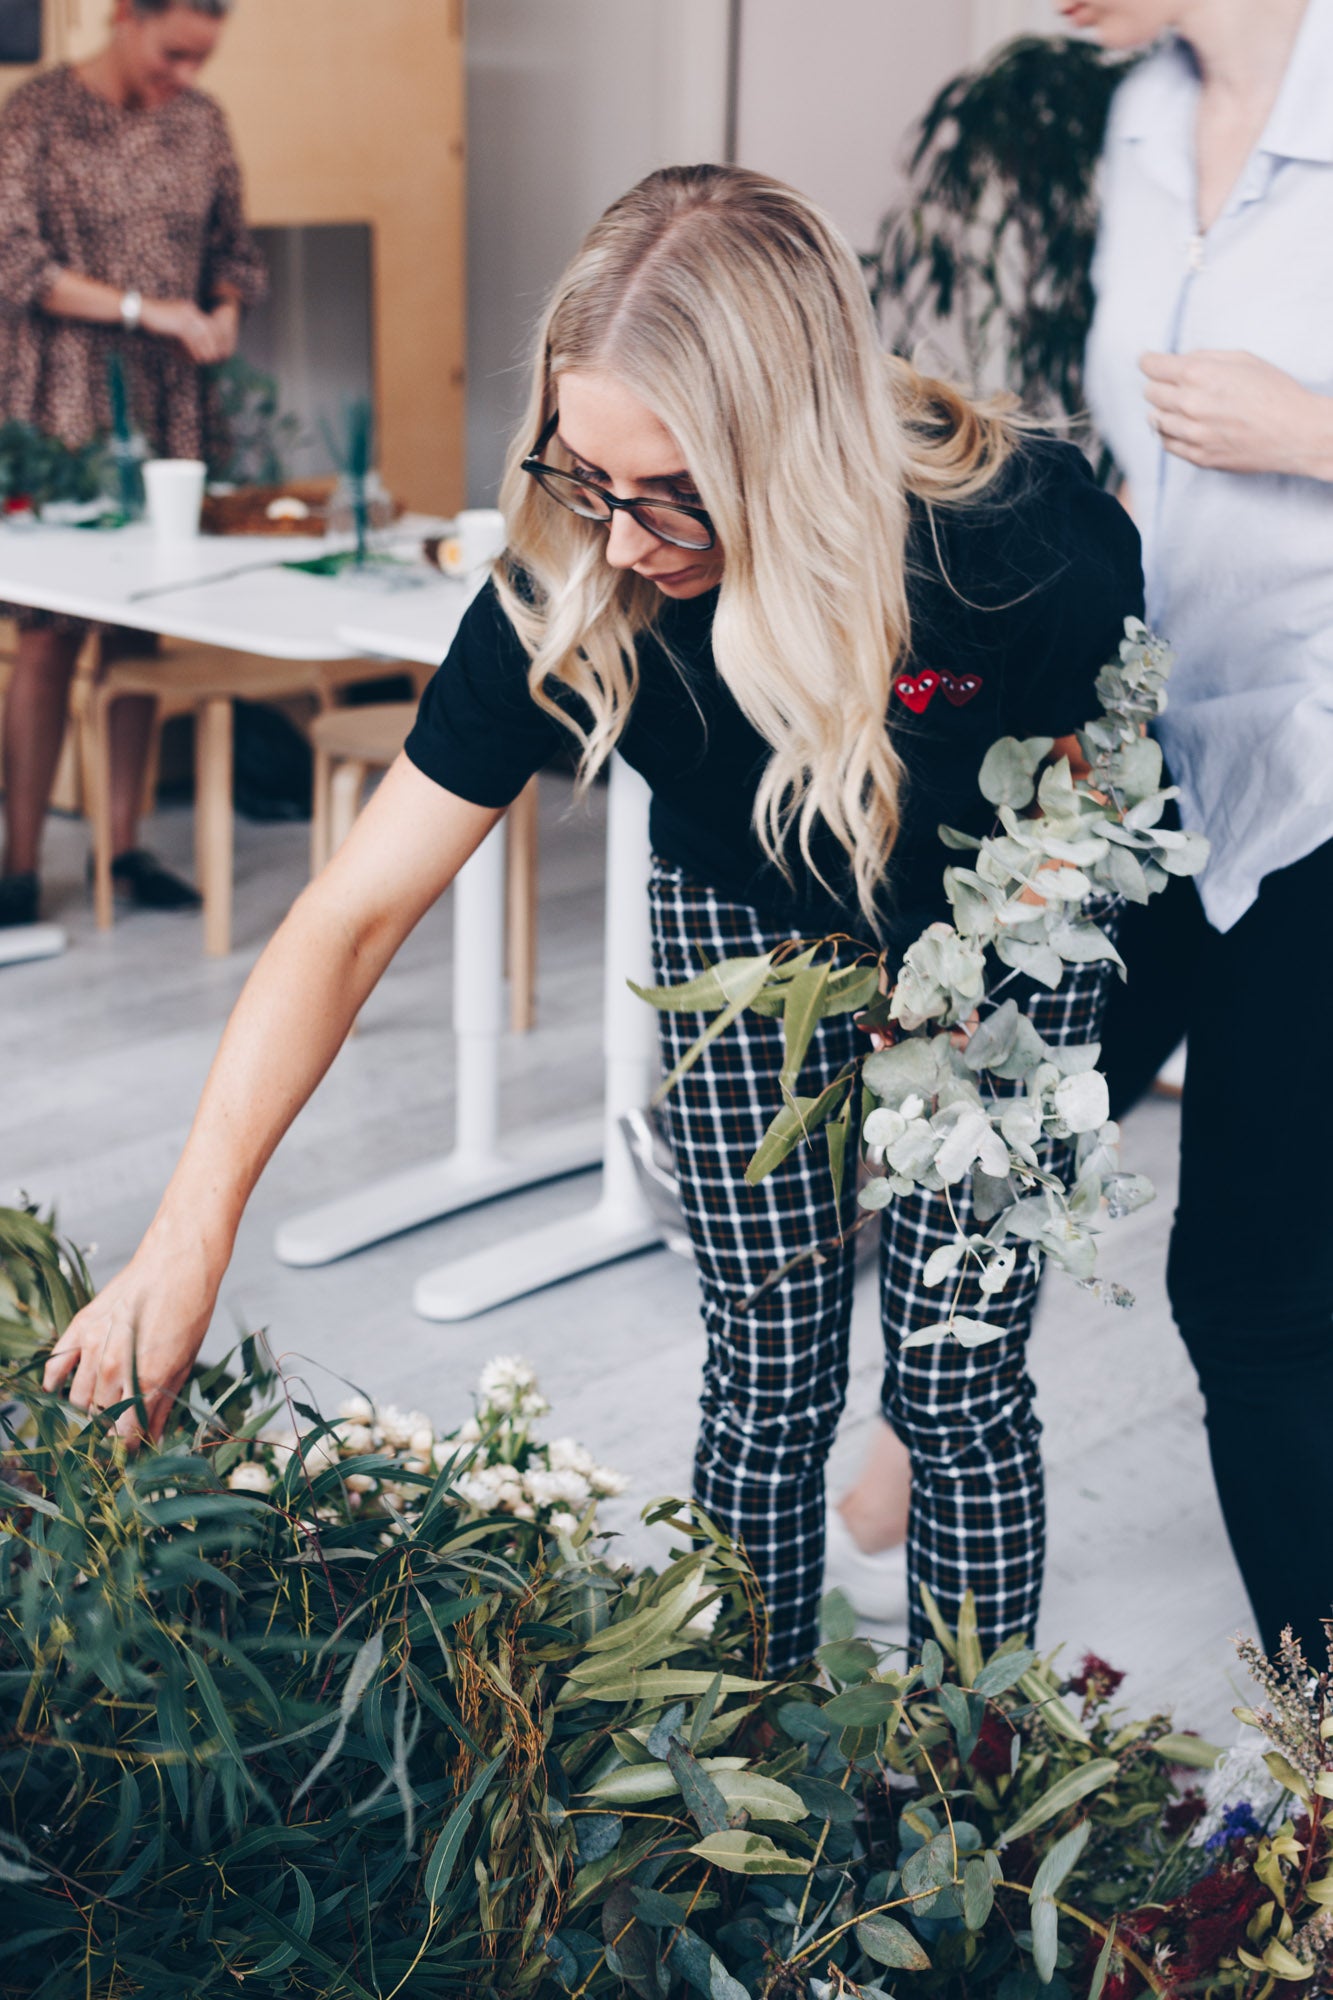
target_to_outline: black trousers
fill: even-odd
[[[1148,907],[1125,910],[1118,940],[1130,981],[1113,986],[1103,1026],[1104,1059],[1117,1116],[1140,1095],[1183,1033],[1189,1040],[1182,1112],[1181,1183],[1168,1264],[1170,1302],[1203,1390],[1214,1476],[1229,1535],[1267,1650],[1290,1624],[1315,1668],[1324,1665],[1323,1621],[1333,1617],[1333,1074],[1327,1023],[1333,975],[1333,845],[1332,840],[1298,862],[1265,878],[1251,910],[1224,936],[1208,924],[1192,882],[1179,879]]]

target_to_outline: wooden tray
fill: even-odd
[[[326,530],[326,512],[336,486],[334,477],[289,480],[281,484],[246,486],[229,493],[207,493],[204,498],[201,521],[202,532],[213,535],[321,536]],[[267,509],[279,499],[299,500],[310,510],[303,519],[270,518]]]

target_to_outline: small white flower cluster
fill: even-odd
[[[375,1407],[364,1395],[347,1398],[330,1430],[308,1442],[292,1428],[261,1434],[252,1441],[248,1456],[233,1468],[227,1482],[232,1491],[268,1494],[298,1454],[305,1474],[311,1478],[331,1466],[373,1455],[394,1461],[382,1471],[351,1470],[316,1513],[328,1523],[365,1510],[385,1519],[386,1529],[409,1527],[429,1488],[419,1481],[394,1478],[395,1471],[432,1475],[462,1452],[468,1463],[453,1485],[458,1497],[478,1513],[504,1512],[564,1533],[573,1532],[590,1504],[623,1491],[628,1482],[569,1437],[547,1444],[530,1436],[531,1421],[550,1410],[530,1364],[513,1357],[498,1357],[487,1365],[480,1378],[477,1413],[452,1434],[438,1434],[424,1412]]]
[[[586,1448],[568,1437],[545,1443],[530,1436],[529,1424],[550,1409],[529,1363],[515,1357],[501,1356],[489,1363],[480,1377],[477,1416],[461,1426],[459,1442],[477,1447],[472,1462],[457,1482],[457,1491],[477,1512],[507,1512],[522,1520],[539,1522],[558,1532],[573,1532],[590,1503],[623,1492],[627,1482],[621,1474],[598,1464]]]

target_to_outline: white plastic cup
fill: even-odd
[[[206,471],[205,462],[194,460],[150,459],[142,467],[148,522],[157,540],[166,544],[192,540],[199,532]]]
[[[497,509],[466,509],[455,518],[451,531],[440,544],[440,565],[450,576],[466,576],[497,558],[506,546],[506,525],[503,513]]]

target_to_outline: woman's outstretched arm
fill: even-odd
[[[135,1367],[152,1434],[157,1435],[203,1341],[246,1203],[269,1157],[332,1063],[359,1011],[400,945],[502,815],[445,792],[400,755],[330,865],[300,896],[256,965],[228,1022],[182,1155],[154,1219],[130,1264],[73,1320],[53,1351],[43,1379],[50,1390],[73,1376],[68,1393],[83,1408],[100,1409],[134,1394]],[[128,1432],[138,1428],[129,1415],[120,1424]]]

